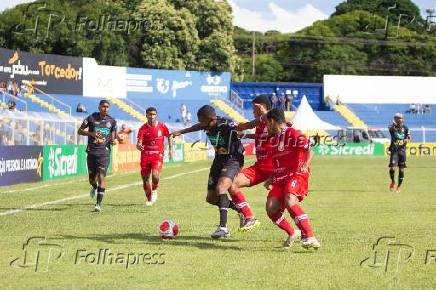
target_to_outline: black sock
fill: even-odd
[[[229,200],[229,208],[238,212],[238,213],[242,212],[240,210],[232,200]]]
[[[101,203],[103,199],[105,191],[105,188],[98,187],[97,190],[97,205],[101,205]]]
[[[399,171],[399,175],[398,186],[399,187],[401,186],[404,179],[404,169],[400,169]]]
[[[228,197],[226,193],[219,195],[219,203],[220,221],[220,227],[226,227],[227,225],[227,213],[229,205],[229,201]]]
[[[391,168],[390,168],[389,172],[392,184],[393,183],[395,183],[395,169]]]

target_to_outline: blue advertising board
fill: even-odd
[[[126,85],[128,98],[138,98],[157,99],[162,100],[166,99],[171,100],[177,99],[190,100],[201,100],[215,98],[226,98],[230,90],[231,74],[228,72],[209,72],[187,71],[163,70],[132,68],[128,68]]]
[[[27,182],[41,181],[42,177],[42,165],[43,159],[42,154],[43,150],[43,146],[26,146],[0,146],[0,186],[10,185]]]

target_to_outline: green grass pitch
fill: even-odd
[[[436,158],[409,158],[403,190],[400,194],[388,192],[388,171],[386,158],[315,157],[310,185],[311,192],[302,205],[309,215],[315,234],[321,240],[322,248],[318,251],[306,251],[297,243],[289,250],[283,250],[280,246],[286,235],[268,220],[264,208],[266,192],[262,186],[243,190],[261,223],[261,227],[254,232],[243,234],[237,232],[238,220],[235,212],[229,211],[230,239],[215,241],[208,237],[218,223],[218,210],[204,202],[209,162],[199,162],[164,167],[158,201],[152,208],[144,206],[144,196],[137,172],[109,176],[107,189],[113,189],[106,194],[101,213],[92,213],[93,201],[86,195],[89,188],[84,177],[60,181],[0,188],[0,274],[1,288],[26,289],[32,288],[101,289],[247,289],[431,289],[436,287]],[[165,219],[174,219],[180,226],[180,235],[174,240],[165,243],[158,236],[158,224]],[[11,211],[63,199],[57,203],[35,206],[24,211]],[[99,250],[113,256],[98,259]],[[33,238],[24,250],[23,245],[29,238]],[[373,246],[381,237],[391,237],[380,240],[378,246]],[[127,256],[131,263],[137,261],[127,266]]]

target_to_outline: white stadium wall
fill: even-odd
[[[83,89],[83,95],[89,97],[106,97],[110,96],[118,98],[126,98],[127,94],[126,84],[127,74],[127,67],[121,67],[98,65],[95,59],[91,58],[84,58],[83,61],[84,72]]]
[[[344,103],[376,103],[381,104],[385,103],[398,104],[409,104],[413,103],[428,104],[436,104],[436,77],[411,77],[389,76],[367,76],[345,75],[324,75],[324,95],[330,97],[334,102],[339,97],[340,101]]]

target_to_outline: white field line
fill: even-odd
[[[89,194],[82,194],[65,198],[32,205],[21,208],[9,210],[4,212],[0,212],[0,216],[5,216],[14,214],[22,212],[30,209],[34,209],[44,207],[49,205],[58,204],[63,202],[82,198],[89,197]],[[192,174],[204,171],[210,168],[202,168],[195,170],[176,174],[166,177],[160,179],[163,180],[168,180],[177,178],[185,175]],[[121,190],[129,187],[141,185],[143,181],[122,185],[121,185],[108,189],[107,192]]]
[[[0,192],[0,194],[5,194],[21,192],[32,191],[44,188],[57,186],[61,186],[78,182],[86,181],[89,179],[85,178],[80,178],[82,179],[76,179],[62,182],[45,184],[40,185],[21,189],[17,189]],[[120,173],[107,176],[107,179],[124,175],[133,174],[133,172],[122,172],[124,173]]]

